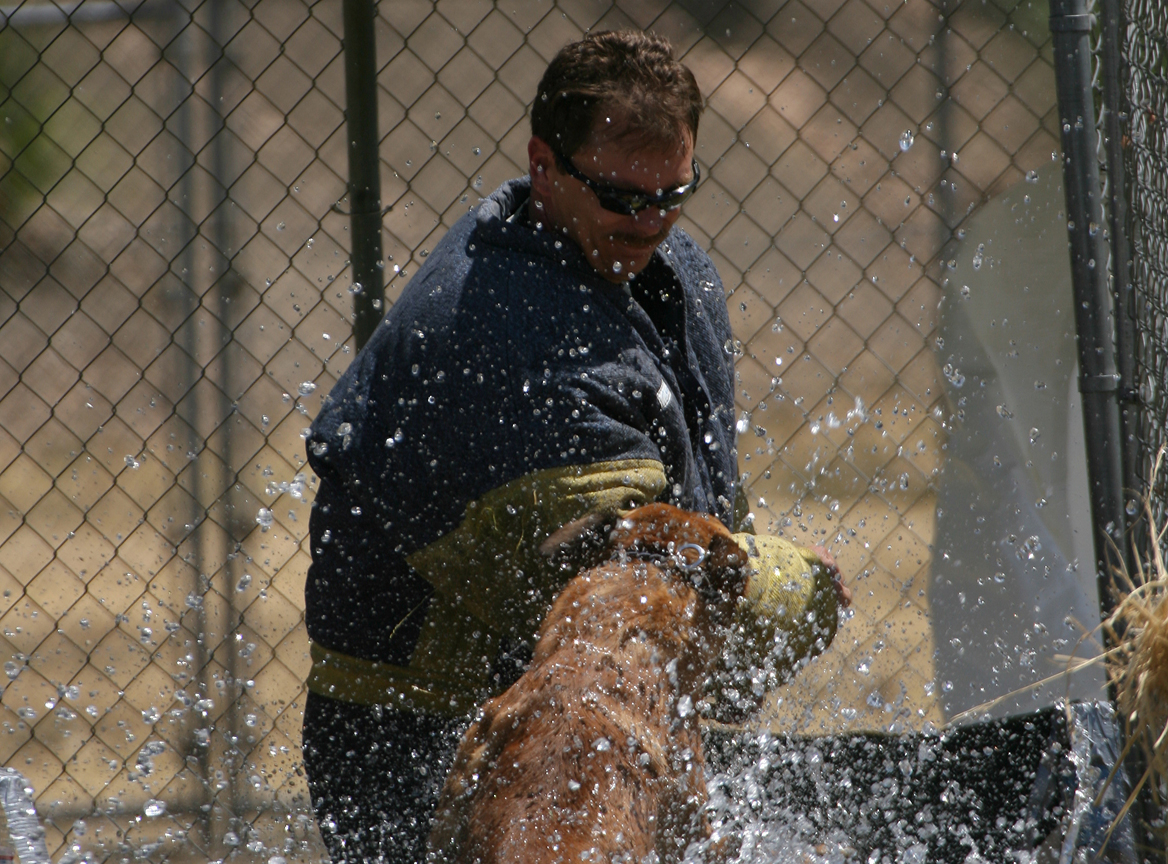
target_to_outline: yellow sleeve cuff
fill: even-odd
[[[665,491],[667,483],[662,463],[655,460],[622,460],[544,470],[530,474],[491,491],[468,506],[463,521],[456,529],[408,557],[407,562],[450,603],[465,610],[480,625],[509,636],[528,640],[534,635],[546,610],[571,573],[559,572],[539,550],[540,544],[559,527],[590,512],[608,515],[654,501]]]

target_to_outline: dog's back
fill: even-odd
[[[438,860],[454,862],[640,861],[655,850],[661,861],[679,860],[688,844],[709,835],[702,810],[706,798],[704,768],[694,702],[699,685],[720,647],[719,630],[742,591],[746,556],[716,519],[652,504],[621,520],[610,538],[619,557],[575,576],[557,599],[542,626],[531,665],[515,685],[488,703],[463,740],[440,801],[430,846]]]

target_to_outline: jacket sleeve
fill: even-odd
[[[458,604],[482,626],[521,640],[533,635],[549,604],[572,573],[561,573],[539,549],[545,539],[563,525],[588,513],[609,515],[654,501],[667,486],[662,463],[648,459],[626,459],[537,471],[506,484],[471,502],[459,527],[409,556],[407,562],[447,600]]]

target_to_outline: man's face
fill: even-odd
[[[561,170],[549,145],[534,136],[529,144],[533,186],[531,218],[544,224],[546,229],[563,233],[579,247],[597,272],[611,282],[621,282],[642,271],[679,216],[680,209],[666,211],[652,205],[631,216],[604,210],[592,188]],[[595,182],[621,189],[656,194],[692,181],[693,142],[688,134],[675,148],[665,151],[647,150],[613,139],[603,118],[584,146],[569,158],[576,170]]]

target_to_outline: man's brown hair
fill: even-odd
[[[667,150],[677,145],[687,129],[695,143],[703,100],[693,73],[674,58],[671,44],[663,37],[636,31],[600,31],[562,48],[551,62],[541,80],[532,110],[532,132],[566,157],[574,154],[590,136],[602,109],[613,117],[615,139],[652,150]]]

